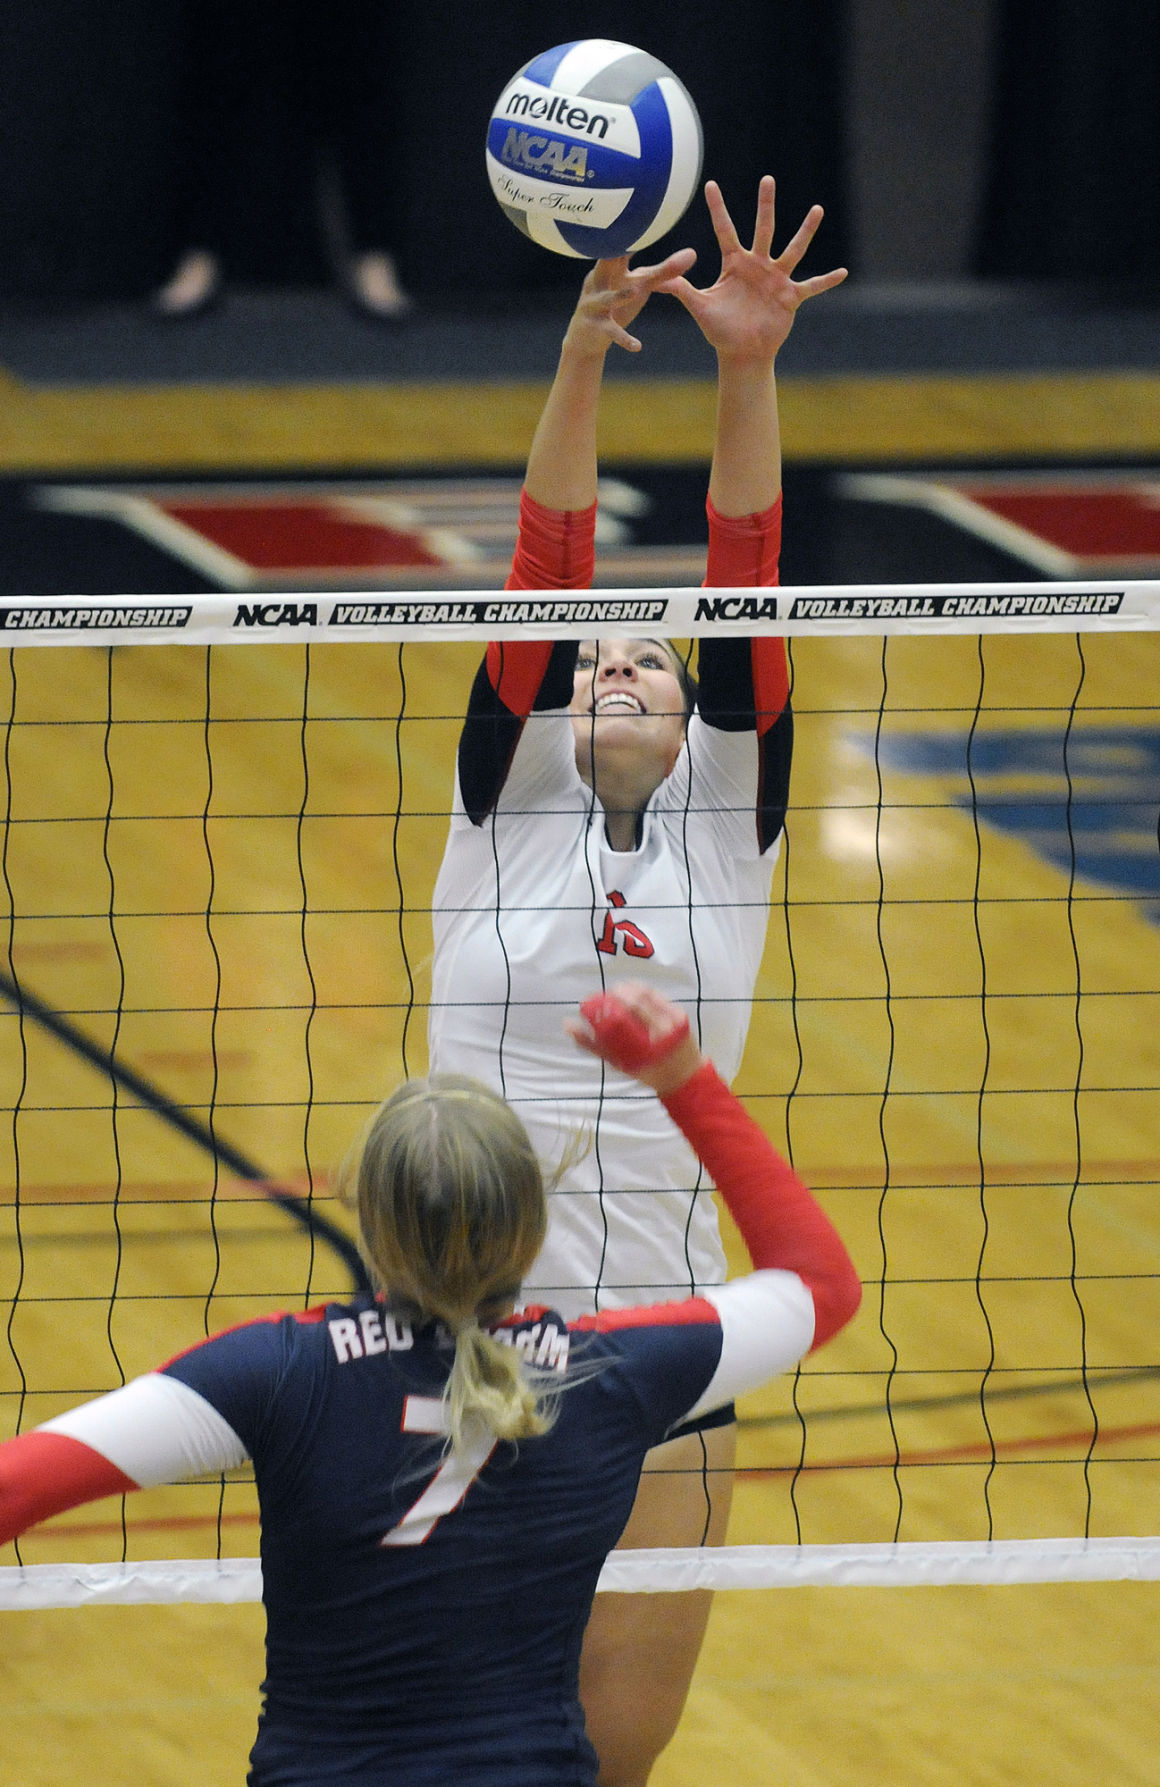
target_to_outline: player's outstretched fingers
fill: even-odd
[[[710,179],[705,186],[705,198],[715,236],[723,257],[741,250],[743,246],[718,184]]]
[[[666,290],[671,281],[680,277],[690,269],[696,260],[696,252],[690,248],[675,251],[659,264],[639,267],[629,267],[629,257],[623,256],[597,261],[585,279],[570,333],[574,345],[579,345],[586,332],[589,342],[612,342],[632,353],[640,352],[642,343],[627,329],[654,291]]]
[[[771,252],[775,228],[775,182],[772,175],[763,175],[759,184],[752,252],[762,258],[768,258]]]
[[[697,258],[696,250],[691,248],[673,251],[663,262],[644,267],[632,268],[631,272],[654,289],[658,288],[667,281],[690,270]]]

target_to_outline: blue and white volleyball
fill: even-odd
[[[672,229],[686,210],[699,184],[703,138],[697,110],[687,90],[665,64],[635,47],[601,38],[563,44],[530,60],[504,88],[489,123],[486,160],[492,191],[512,223],[535,242],[556,253],[583,259],[608,258],[645,248]]]

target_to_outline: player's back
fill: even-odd
[[[372,1781],[385,1772],[400,1787],[432,1781],[536,1787],[596,1780],[575,1692],[579,1650],[596,1578],[630,1511],[644,1453],[669,1423],[671,1409],[648,1410],[633,1375],[633,1348],[601,1334],[569,1335],[561,1323],[541,1313],[509,1331],[528,1359],[561,1385],[570,1354],[575,1387],[561,1390],[551,1433],[516,1445],[482,1441],[464,1455],[448,1455],[439,1425],[454,1343],[437,1324],[413,1330],[369,1300],[250,1326],[206,1344],[167,1367],[215,1405],[239,1434],[254,1462],[262,1509],[262,1562],[268,1625],[266,1707],[253,1758],[255,1784]],[[686,1407],[711,1370],[712,1340],[704,1355],[663,1400]]]

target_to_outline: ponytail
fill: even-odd
[[[520,1439],[544,1432],[551,1423],[551,1392],[526,1365],[519,1351],[480,1327],[480,1318],[507,1313],[542,1243],[548,1222],[542,1172],[524,1127],[506,1102],[480,1083],[461,1076],[439,1075],[405,1084],[373,1115],[360,1147],[343,1167],[339,1184],[345,1201],[357,1207],[362,1250],[374,1277],[395,1304],[421,1320],[440,1319],[455,1336],[455,1356],[446,1392],[452,1449],[462,1449],[467,1431],[481,1425],[500,1439]]]
[[[461,1450],[467,1433],[482,1426],[503,1441],[533,1437],[548,1431],[554,1415],[549,1398],[533,1382],[521,1354],[472,1321],[461,1327],[456,1335],[455,1356],[446,1391],[451,1450]]]

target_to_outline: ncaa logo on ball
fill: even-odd
[[[630,253],[653,242],[676,224],[697,188],[701,163],[701,132],[696,110],[685,88],[664,64],[634,47],[606,40],[586,40],[560,46],[533,59],[507,84],[492,113],[487,139],[487,168],[494,195],[513,224],[541,246],[575,258],[593,258]]]

